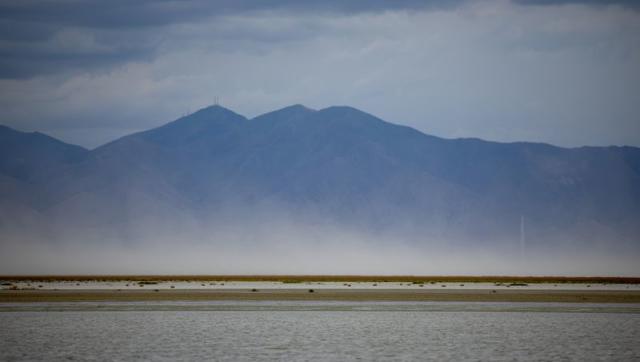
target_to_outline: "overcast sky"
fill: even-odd
[[[217,95],[224,106],[249,117],[297,103],[318,109],[332,105],[350,105],[395,123],[410,125],[426,133],[449,138],[474,137],[502,141],[540,141],[564,146],[625,144],[640,146],[640,8],[631,1],[357,1],[327,0],[315,3],[290,0],[248,1],[99,1],[0,1],[0,123],[25,131],[39,131],[91,148],[128,133],[157,126],[211,104]]]

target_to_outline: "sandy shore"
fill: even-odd
[[[104,282],[110,282],[125,281],[129,282],[148,281],[158,281],[209,282],[213,281],[222,282],[226,281],[247,282],[397,282],[415,282],[428,283],[432,282],[439,283],[456,282],[481,283],[485,282],[496,283],[510,283],[514,282],[527,283],[559,283],[570,284],[574,283],[593,284],[599,283],[614,284],[640,284],[640,277],[585,276],[467,276],[445,275],[430,276],[412,275],[0,275],[0,280],[18,282],[22,281],[41,282],[85,282],[89,281]]]
[[[557,302],[580,303],[640,303],[640,278],[592,277],[466,276],[294,276],[148,276],[0,276],[0,303],[99,301],[268,301],[426,301],[495,302]]]
[[[640,303],[640,291],[568,290],[490,290],[484,289],[432,290],[415,290],[393,289],[376,290],[368,289],[295,289],[240,290],[236,289],[197,290],[173,289],[113,290],[0,290],[0,303],[57,302],[94,301],[194,301],[237,300],[241,301],[280,300],[339,301],[437,301],[484,302],[557,302],[580,303]]]

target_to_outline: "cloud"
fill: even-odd
[[[0,12],[3,18],[21,21],[38,22],[71,26],[97,27],[104,28],[141,27],[165,25],[188,22],[213,16],[217,17],[269,11],[296,13],[308,13],[351,14],[400,10],[416,10],[454,8],[465,1],[459,0],[450,1],[400,0],[395,1],[375,0],[364,0],[348,1],[330,0],[319,2],[304,2],[292,0],[249,1],[245,0],[219,0],[215,1],[197,0],[176,1],[172,0],[145,0],[133,2],[122,0],[106,1],[90,0],[70,0],[53,2],[37,0],[33,1],[6,1],[0,5]]]
[[[0,78],[23,78],[73,70],[94,70],[122,64],[130,61],[147,60],[153,57],[167,27],[183,24],[216,21],[227,16],[252,15],[274,12],[285,12],[289,14],[323,13],[328,14],[352,14],[398,10],[414,10],[453,7],[458,1],[443,3],[436,1],[337,1],[307,2],[276,0],[266,1],[205,1],[201,0],[179,1],[84,1],[70,0],[58,2],[37,1],[11,1],[0,3]]]
[[[125,133],[156,126],[212,103],[215,96],[221,96],[223,104],[249,117],[298,102],[317,108],[338,104],[352,105],[396,123],[407,124],[425,132],[446,137],[476,137],[504,141],[542,141],[567,146],[621,144],[640,145],[638,121],[640,85],[640,15],[624,6],[593,6],[584,3],[567,6],[525,6],[507,1],[496,0],[483,2],[370,2],[214,2],[66,2],[53,4],[38,2],[2,3],[0,14],[0,85],[0,122],[25,130],[39,130],[91,148]]]
[[[525,5],[548,6],[557,6],[577,4],[582,5],[601,6],[599,7],[608,6],[622,6],[636,9],[640,8],[640,4],[636,1],[632,0],[512,0],[517,4]]]

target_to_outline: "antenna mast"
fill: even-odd
[[[522,259],[524,259],[525,249],[526,236],[525,235],[525,222],[524,217],[525,216],[521,215],[520,226],[520,255]]]

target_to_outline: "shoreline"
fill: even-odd
[[[640,284],[640,277],[606,276],[552,276],[485,275],[477,276],[453,275],[151,275],[124,275],[0,275],[0,281],[64,282],[81,281],[113,282],[118,281],[153,281],[218,282],[232,281],[249,282],[394,282],[419,282],[424,283],[437,282],[458,282],[481,283],[487,282],[506,283],[575,283],[628,284]]]
[[[422,290],[388,289],[373,290],[369,289],[281,289],[248,290],[230,289],[203,290],[179,289],[110,290],[104,289],[68,290],[0,290],[0,303],[76,302],[139,301],[264,301],[361,301],[365,302],[386,301],[439,302],[539,302],[578,303],[640,303],[640,291],[570,290],[536,290],[526,289],[518,290],[460,289],[442,290],[426,289]]]

